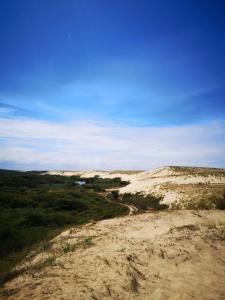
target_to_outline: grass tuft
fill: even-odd
[[[79,248],[81,248],[85,249],[90,247],[94,245],[93,240],[94,237],[88,237],[83,240],[76,243],[66,243],[62,248],[63,253],[65,253],[65,254],[69,252],[72,252]]]

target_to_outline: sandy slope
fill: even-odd
[[[92,177],[97,175],[103,178],[110,178],[119,177],[123,180],[129,181],[131,184],[119,189],[119,193],[132,193],[141,192],[147,194],[153,194],[164,197],[164,203],[169,204],[176,202],[181,203],[184,208],[187,207],[187,203],[198,201],[202,199],[205,200],[212,196],[222,197],[225,190],[225,170],[223,169],[180,167],[164,167],[155,170],[135,173],[127,174],[124,172],[119,173],[115,172],[85,171],[86,172],[58,171],[49,171],[48,174],[58,174],[66,176],[76,175],[80,175],[83,177]]]
[[[52,266],[45,267],[39,272],[29,269],[27,273],[6,284],[3,299],[150,299],[225,299],[225,287],[224,283],[225,275],[225,212],[219,211],[181,211],[150,213],[108,220],[69,230],[56,238],[48,252],[40,254],[31,260],[31,264],[35,264],[45,256],[54,255],[57,259]],[[62,250],[67,243],[78,246],[66,253]]]

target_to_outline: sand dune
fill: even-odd
[[[148,213],[103,221],[78,228],[70,229],[54,239],[48,250],[37,255],[30,259],[26,273],[6,284],[2,299],[111,299],[213,299],[225,299],[225,287],[224,283],[225,265],[224,255],[225,251],[225,213],[221,211],[183,211]],[[43,268],[35,268],[42,260],[46,261],[45,257],[54,257],[54,262],[50,265],[43,264]]]
[[[189,203],[201,200],[206,200],[212,196],[222,197],[225,190],[225,169],[188,167],[163,167],[155,170],[135,173],[122,171],[123,172],[91,171],[78,172],[66,171],[51,171],[47,173],[53,175],[57,174],[66,176],[79,175],[83,177],[92,177],[97,175],[103,178],[112,178],[119,177],[123,180],[131,182],[126,186],[119,189],[119,193],[134,193],[139,192],[147,194],[152,194],[164,197],[163,203],[172,205],[173,203],[177,203],[181,205],[181,208],[189,208]]]

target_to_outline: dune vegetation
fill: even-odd
[[[1,283],[7,279],[8,273],[32,248],[37,248],[40,243],[50,239],[69,226],[83,224],[95,220],[107,219],[126,214],[128,210],[126,207],[108,200],[105,196],[97,192],[104,191],[105,188],[120,187],[128,184],[119,178],[109,179],[101,179],[97,177],[87,179],[87,184],[83,185],[76,184],[76,181],[80,179],[79,176],[66,177],[62,176],[41,175],[41,172],[22,172],[1,170],[0,173],[0,239],[1,243],[0,252],[0,273]]]

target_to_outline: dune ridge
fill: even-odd
[[[139,171],[135,172],[123,171],[120,172],[96,171],[49,171],[48,174],[70,176],[77,175],[88,178],[95,176],[99,176],[103,178],[112,178],[119,177],[123,180],[131,182],[127,186],[117,189],[121,194],[128,193],[135,193],[140,192],[146,194],[152,194],[157,196],[161,196],[164,198],[163,203],[171,205],[179,205],[179,208],[188,208],[191,204],[201,200],[204,201],[215,195],[218,197],[222,197],[225,190],[225,169],[196,167],[188,167],[168,166],[149,171]]]

